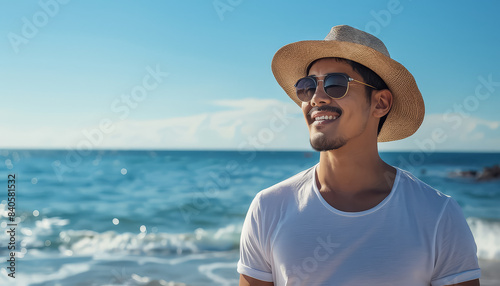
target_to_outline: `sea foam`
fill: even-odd
[[[500,260],[500,221],[496,220],[488,220],[476,218],[470,218],[466,219],[469,225],[474,236],[478,249],[477,253],[479,258],[489,260]]]
[[[59,236],[60,240],[59,251],[67,255],[96,255],[110,253],[114,254],[133,255],[151,255],[180,254],[197,253],[209,251],[225,251],[237,249],[239,244],[239,238],[241,231],[241,226],[231,225],[225,227],[213,230],[206,230],[198,227],[194,232],[188,233],[120,233],[109,231],[101,233],[89,230],[72,230],[62,231]]]

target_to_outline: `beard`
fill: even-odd
[[[342,137],[330,139],[328,138],[323,134],[319,135],[319,134],[309,140],[312,148],[315,150],[320,152],[339,149],[347,143],[347,139],[346,139]]]

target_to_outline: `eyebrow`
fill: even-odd
[[[324,76],[325,77],[332,74],[341,74],[339,73],[328,73],[323,75],[318,75],[320,76]],[[308,75],[308,77],[312,77],[317,78],[318,76],[314,75]]]

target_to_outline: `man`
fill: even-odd
[[[459,206],[453,199],[433,189],[405,171],[386,164],[378,155],[377,142],[398,140],[410,136],[419,128],[424,116],[424,102],[413,77],[400,63],[391,59],[384,44],[374,36],[348,26],[335,26],[323,41],[302,41],[283,46],[273,58],[272,69],[278,82],[292,99],[301,107],[309,130],[311,147],[321,152],[319,164],[257,194],[250,207],[242,231],[239,263],[240,285],[479,285],[480,270],[478,264],[474,240]]]

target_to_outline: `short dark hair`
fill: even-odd
[[[373,86],[378,90],[388,89],[386,84],[379,75],[367,67],[357,62],[343,58],[335,57],[330,57],[339,62],[343,62],[349,64],[354,71],[361,75],[364,82]],[[379,134],[386,119],[389,113],[380,118],[379,124],[378,126],[377,135]],[[372,101],[371,100],[371,87],[365,86],[366,93],[368,102]],[[315,62],[319,60],[319,58],[310,64],[307,69],[307,75],[311,67]]]

